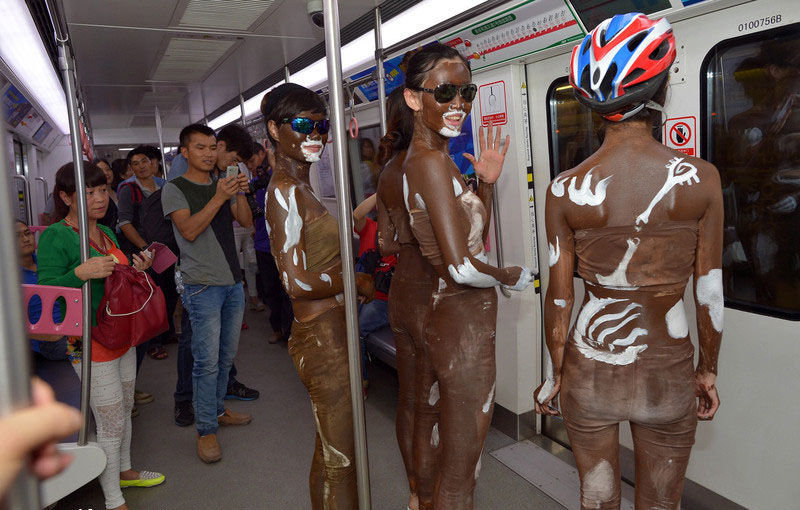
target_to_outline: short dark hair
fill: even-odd
[[[218,142],[225,142],[227,151],[231,151],[236,152],[241,159],[247,161],[252,155],[252,151],[253,139],[247,131],[239,125],[233,123],[227,125],[220,129],[216,136]]]
[[[191,124],[182,129],[179,135],[180,146],[188,148],[191,137],[191,135],[196,133],[217,138],[214,130],[207,126],[202,124]]]
[[[151,145],[146,145],[142,147],[150,160],[155,159],[159,161],[159,162],[163,160],[162,154],[159,148]]]
[[[149,159],[150,157],[147,150],[147,146],[140,145],[129,151],[126,157],[127,164],[130,165],[133,157],[137,155],[145,155]]]
[[[69,208],[63,201],[60,196],[60,192],[64,191],[67,195],[71,195],[76,192],[75,176],[74,165],[72,161],[59,168],[55,177],[55,184],[53,192],[55,210],[54,220],[59,221],[65,217],[69,213]],[[108,184],[105,174],[99,167],[92,163],[84,160],[83,167],[86,188],[95,187]]]
[[[259,143],[254,141],[253,146],[253,155],[259,154],[266,151],[263,145]]]
[[[269,121],[273,121],[279,124],[283,118],[291,118],[304,111],[309,111],[313,113],[321,113],[327,115],[327,105],[320,95],[311,90],[292,83],[288,83],[277,87],[265,95],[261,102],[261,106],[268,137],[272,145],[276,146],[276,141],[269,132]],[[277,97],[277,101],[271,100]]]

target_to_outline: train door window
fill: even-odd
[[[576,166],[599,148],[601,143],[600,132],[602,125],[601,117],[577,101],[573,94],[573,89],[566,76],[558,79],[551,84],[548,94],[548,115],[551,161],[551,179],[556,177],[560,173]]]
[[[717,166],[721,176],[725,209],[723,256],[724,291],[727,306],[796,320],[800,318],[800,165],[800,23],[725,41],[713,48],[705,59],[701,76],[705,76],[702,113],[705,126],[703,144],[706,158]]]

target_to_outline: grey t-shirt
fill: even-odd
[[[229,286],[241,281],[241,272],[236,251],[232,225],[233,217],[230,206],[222,206],[219,210],[209,226],[193,241],[189,241],[181,235],[176,225],[171,225],[180,251],[180,268],[184,284],[223,286]],[[209,202],[216,192],[217,181],[213,179],[207,184],[198,184],[188,180],[182,176],[164,185],[162,192],[162,205],[165,218],[170,219],[169,215],[177,210],[189,209],[191,214],[196,214]],[[230,205],[235,203],[236,197],[231,197]]]

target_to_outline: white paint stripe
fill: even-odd
[[[707,308],[713,327],[717,332],[721,332],[723,328],[724,316],[724,301],[721,269],[712,269],[708,274],[698,278],[696,288],[698,302]]]
[[[495,392],[496,386],[496,382],[494,382],[492,387],[488,395],[487,400],[484,404],[482,408],[482,412],[485,414],[489,412],[490,409],[494,399]]]

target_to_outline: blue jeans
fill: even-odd
[[[197,429],[200,436],[215,433],[218,427],[217,417],[225,411],[224,398],[227,391],[229,372],[237,351],[245,305],[243,286],[241,282],[231,286],[212,286],[185,284],[182,297],[184,305],[188,312],[192,328],[191,350],[194,360],[192,372],[193,386],[193,396]]]
[[[367,374],[365,338],[371,333],[389,325],[388,310],[388,301],[378,299],[374,299],[373,301],[359,306],[358,315],[362,360],[362,379],[367,380],[368,378]]]

